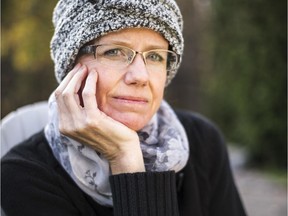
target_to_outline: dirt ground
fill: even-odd
[[[268,177],[262,173],[256,170],[245,169],[244,162],[245,164],[245,156],[242,151],[237,150],[229,148],[230,158],[236,184],[238,188],[240,194],[248,216],[287,216],[287,187],[279,183],[274,179]]]

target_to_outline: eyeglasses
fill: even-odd
[[[169,50],[161,49],[156,49],[143,52],[136,51],[127,47],[113,44],[103,44],[99,45],[90,45],[82,47],[79,52],[80,55],[87,54],[93,54],[96,61],[104,65],[111,67],[122,69],[126,67],[133,62],[137,54],[141,55],[148,71],[154,72],[155,71],[169,71],[177,69],[179,62],[179,56],[174,52]]]

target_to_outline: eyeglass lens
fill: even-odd
[[[127,47],[120,46],[116,45],[97,45],[95,52],[95,56],[98,62],[105,65],[110,66],[121,67],[125,67],[132,63],[136,55],[141,54],[144,61],[148,70],[165,70],[171,70],[176,69],[177,65],[177,56],[174,52],[166,50],[154,50],[143,52],[144,53],[137,52]]]

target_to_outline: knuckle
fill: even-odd
[[[82,96],[85,97],[94,97],[94,93],[86,89],[84,91],[83,89]]]
[[[65,100],[67,100],[73,96],[71,92],[67,90],[62,91],[58,89],[56,89],[54,93],[56,99],[60,99],[61,98]]]
[[[67,126],[59,125],[59,130],[62,134],[73,138],[74,137],[76,137],[84,131],[83,129],[82,129],[78,126],[71,127]]]
[[[63,91],[62,94],[62,96],[64,100],[69,100],[67,99],[71,98],[71,93],[68,91]]]
[[[60,133],[64,134],[65,135],[69,135],[70,134],[70,130],[65,126],[63,124],[59,124],[59,129]]]
[[[89,128],[97,129],[98,128],[98,124],[97,120],[90,118],[86,118],[85,123],[86,127]]]
[[[87,129],[86,125],[81,122],[77,122],[74,126],[73,131],[73,133],[77,134],[76,133],[82,134],[81,133],[86,131]]]
[[[60,89],[56,89],[54,93],[55,98],[57,99],[62,95],[62,91]]]

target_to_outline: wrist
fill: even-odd
[[[142,152],[139,145],[139,148],[136,150],[130,150],[126,152],[122,152],[119,156],[109,162],[110,164],[111,171],[113,175],[124,173],[130,173],[141,172],[145,172],[145,168],[144,163]]]

